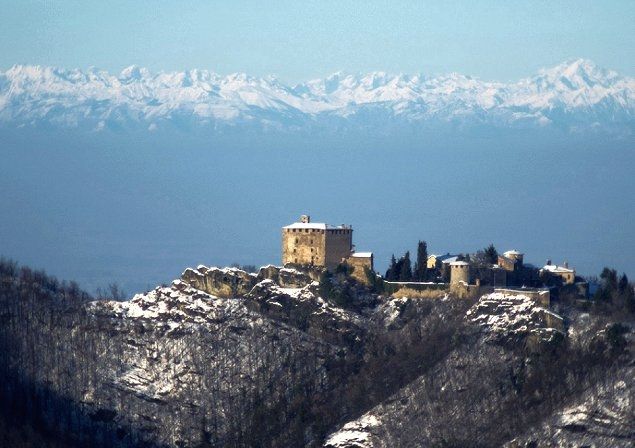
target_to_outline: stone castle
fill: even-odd
[[[521,287],[523,293],[534,298],[542,304],[548,304],[550,300],[549,289],[542,286],[538,288],[529,288],[524,285],[536,281],[531,277],[536,271],[543,280],[550,278],[559,278],[563,285],[573,285],[576,281],[575,270],[565,266],[552,265],[550,261],[540,270],[524,263],[524,254],[515,250],[509,250],[498,256],[497,263],[486,267],[480,266],[477,273],[472,272],[470,262],[460,255],[430,255],[427,259],[426,267],[436,273],[434,281],[390,281],[382,280],[388,294],[395,296],[426,297],[452,292],[461,297],[471,296],[487,290],[513,291],[510,287]],[[368,275],[374,272],[373,252],[357,252],[353,243],[353,228],[349,225],[332,225],[312,222],[309,215],[302,215],[298,222],[282,227],[282,265],[318,266],[332,272],[341,265],[348,269],[348,273],[362,283],[369,284],[375,281]]]
[[[373,254],[369,252],[355,252],[352,240],[353,228],[349,225],[331,225],[324,223],[312,223],[309,215],[301,215],[299,222],[282,227],[282,265],[291,264],[309,265],[323,267],[329,270],[333,270],[340,264],[345,263],[352,267],[357,274],[363,273],[365,267],[373,271]]]

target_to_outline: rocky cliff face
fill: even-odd
[[[128,302],[65,300],[57,287],[15,273],[2,278],[0,309],[4,324],[0,330],[2,415],[25,421],[68,446],[314,446],[345,447],[442,446],[541,446],[562,441],[599,446],[624,446],[633,440],[633,384],[626,375],[632,375],[632,342],[630,326],[613,327],[593,316],[574,314],[567,326],[562,318],[522,296],[488,295],[474,303],[449,297],[435,300],[392,299],[380,297],[342,277],[329,278],[329,289],[317,281],[320,273],[268,266],[256,274],[201,266],[187,271],[170,285],[137,295]],[[342,287],[354,297],[343,308],[323,293]]]

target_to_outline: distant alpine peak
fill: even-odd
[[[273,77],[254,77],[244,73],[221,75],[211,71],[195,69],[179,72],[153,72],[133,64],[115,75],[93,67],[85,70],[29,65],[16,65],[0,73],[0,123],[34,126],[42,124],[67,127],[88,126],[92,128],[149,126],[153,129],[173,123],[208,126],[241,125],[274,127],[278,129],[304,129],[307,125],[331,127],[343,125],[348,129],[389,126],[398,123],[411,126],[455,123],[459,125],[509,127],[553,126],[563,129],[608,129],[630,135],[635,127],[635,79],[600,67],[586,59],[572,59],[515,82],[486,81],[458,73],[430,76],[420,74],[388,73],[381,71],[352,74],[337,72],[325,77],[290,86]]]
[[[563,76],[571,78],[580,76],[591,77],[598,79],[614,77],[618,75],[614,72],[606,70],[598,66],[591,60],[580,58],[565,61],[553,67],[539,70],[539,74],[551,76]]]
[[[150,72],[145,68],[140,67],[136,65],[132,65],[127,67],[122,70],[119,76],[120,79],[129,79],[140,80],[150,78],[151,76]]]

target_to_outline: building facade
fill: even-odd
[[[555,277],[559,277],[562,279],[562,283],[567,285],[574,284],[576,279],[576,273],[575,269],[570,268],[566,261],[563,266],[553,265],[549,259],[546,264],[540,271],[541,275],[551,276]]]

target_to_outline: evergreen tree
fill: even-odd
[[[400,275],[402,267],[404,263],[404,259],[402,256],[396,263],[395,265],[393,277],[395,282],[400,280]]]
[[[415,265],[414,274],[414,279],[421,282],[427,280],[427,260],[428,256],[427,251],[427,243],[424,241],[419,241],[417,251],[417,259]]]
[[[628,276],[624,273],[623,273],[619,280],[618,285],[618,291],[621,293],[627,292],[626,291],[629,285]]]
[[[615,295],[618,291],[618,275],[616,270],[605,267],[600,275],[600,279],[601,279],[599,287],[594,296],[595,300],[599,302],[612,303]]]
[[[497,264],[498,262],[498,253],[496,249],[493,244],[491,244],[486,248],[484,249],[484,253],[485,259],[488,263],[493,264]]]
[[[627,310],[628,311],[635,314],[635,290],[633,286],[634,285],[629,284],[623,293],[624,303],[625,301],[625,306]]]
[[[618,286],[618,291],[622,301],[627,311],[631,313],[635,313],[635,291],[632,284],[630,284],[627,276],[624,272],[619,279]]]
[[[457,261],[468,261],[466,255],[462,253],[461,253],[457,255],[456,260]]]
[[[400,261],[401,264],[399,272],[399,281],[407,282],[408,281],[412,281],[412,271],[411,267],[410,254],[408,250]]]
[[[618,289],[618,275],[616,270],[605,267],[600,275],[601,280],[602,278],[603,285],[608,291],[613,292]]]
[[[394,254],[392,254],[391,259],[391,261],[389,267],[386,272],[385,277],[386,281],[395,281],[398,273],[397,272],[396,267],[397,269],[397,263]]]

